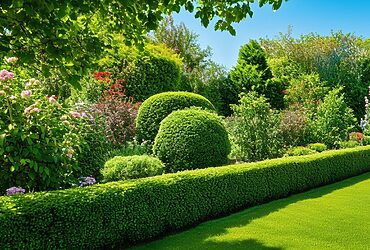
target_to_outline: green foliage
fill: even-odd
[[[141,178],[153,176],[162,174],[164,169],[163,163],[158,159],[150,156],[144,155],[136,156],[117,156],[107,161],[101,171],[105,182],[124,180]]]
[[[161,123],[159,130],[154,142],[153,153],[166,165],[166,172],[174,172],[184,170],[220,166],[228,162],[227,156],[230,152],[230,144],[228,136],[221,119],[217,115],[201,109],[187,109],[176,111],[167,116]]]
[[[268,66],[265,52],[257,41],[251,39],[249,43],[240,48],[237,64],[230,72],[230,78],[237,88],[239,93],[243,92],[254,91],[261,95],[265,95],[268,99],[271,105],[275,108],[283,108],[284,106],[282,91],[285,89],[284,82],[278,79],[272,78],[272,74]]]
[[[316,113],[309,123],[310,130],[312,134],[312,140],[322,142],[326,144],[330,148],[334,147],[338,142],[347,139],[348,133],[353,129],[356,122],[353,112],[346,104],[344,100],[344,95],[341,93],[342,89],[340,88],[336,88],[329,92],[325,97],[323,102],[319,106]]]
[[[56,189],[69,186],[78,180],[72,175],[80,170],[75,159],[85,142],[83,137],[88,126],[81,114],[58,102],[57,97],[53,96],[47,97],[42,92],[41,82],[35,79],[24,79],[16,74],[14,80],[11,72],[2,69],[1,75],[6,75],[8,79],[0,78],[0,156],[0,193],[4,192],[6,188],[13,186],[20,186],[29,190],[41,190]]]
[[[307,147],[299,146],[290,148],[286,151],[286,155],[291,156],[300,156],[312,154],[317,153],[317,151],[313,149],[311,149]]]
[[[356,141],[340,141],[338,144],[339,148],[352,148],[360,146],[360,143]]]
[[[107,51],[107,55],[98,63],[101,70],[112,72],[112,79],[120,79],[124,81],[123,85],[126,91],[126,95],[134,98],[135,101],[142,101],[155,94],[167,91],[177,90],[179,85],[182,67],[182,62],[178,55],[162,45],[147,44],[142,50],[132,47],[124,45],[122,37],[117,36],[115,46],[111,49]]]
[[[1,57],[10,52],[21,58],[22,62],[41,71],[46,76],[50,75],[50,70],[57,66],[62,76],[75,86],[79,86],[78,81],[81,77],[81,72],[87,72],[105,49],[115,44],[111,34],[118,33],[124,34],[124,43],[142,45],[147,33],[157,28],[164,15],[170,14],[174,11],[179,12],[182,6],[191,13],[195,10],[195,17],[200,19],[203,26],[207,27],[211,20],[216,19],[215,30],[228,30],[231,34],[235,34],[235,29],[231,26],[235,22],[239,22],[252,14],[250,4],[240,0],[236,2],[231,0],[223,1],[192,1],[184,0],[134,1],[106,0],[85,2],[70,0],[56,2],[44,0],[37,1],[29,0],[18,0],[16,1],[4,1],[0,7],[0,37]],[[280,8],[282,0],[260,1],[260,6],[271,3],[274,9]]]
[[[325,144],[321,143],[310,143],[312,144],[308,144],[307,147],[318,152],[322,152],[326,150],[327,150],[327,146]]]
[[[303,75],[299,75],[295,78],[290,81],[290,84],[286,91],[286,96],[285,94],[284,99],[288,102],[290,106],[297,106],[305,109],[309,112],[315,112],[320,102],[322,101],[329,90],[325,82],[320,81],[319,74],[312,74],[308,75],[304,74]]]
[[[243,161],[255,161],[279,156],[281,154],[282,140],[279,127],[280,125],[280,116],[273,111],[271,109],[270,105],[265,97],[259,96],[253,91],[241,96],[240,105],[232,105],[232,109],[234,113],[228,120],[227,128],[230,135],[230,139],[232,144],[232,148],[231,157]]]
[[[0,245],[5,249],[75,249],[108,248],[119,245],[127,245],[134,242],[148,240],[164,233],[188,228],[203,221],[259,204],[278,199],[370,171],[370,147],[358,147],[360,148],[329,151],[313,155],[270,160],[262,162],[188,171],[125,182],[114,182],[82,188],[7,197],[0,197],[0,236]]]
[[[136,121],[136,128],[137,138],[140,142],[144,140],[153,142],[156,135],[158,131],[161,121],[173,111],[193,106],[200,107],[211,110],[215,109],[213,105],[204,97],[197,94],[185,92],[166,92],[158,94],[152,96],[142,103],[139,109],[138,115]]]

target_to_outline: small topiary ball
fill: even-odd
[[[162,174],[164,169],[164,165],[159,159],[145,155],[135,156],[117,156],[109,160],[105,163],[104,167],[101,171],[105,181],[117,181],[121,180],[134,179],[148,177]]]
[[[231,148],[227,133],[220,117],[213,113],[198,109],[186,109],[173,112],[162,121],[157,135],[154,142],[153,150],[154,154],[165,164],[166,172],[174,172],[184,170],[220,166],[228,162],[228,158]]]
[[[158,131],[161,121],[173,111],[182,109],[194,106],[204,108],[204,109],[215,110],[214,106],[209,100],[204,97],[200,95],[188,92],[164,92],[152,96],[143,102],[139,109],[138,114],[136,120],[136,134],[138,141],[149,141],[153,142],[156,135]]]

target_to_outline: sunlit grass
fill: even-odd
[[[370,249],[370,172],[347,180],[284,199],[251,208],[224,218],[203,223],[191,230],[164,238],[164,239],[140,246],[134,249],[256,249]]]

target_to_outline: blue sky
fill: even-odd
[[[207,28],[201,27],[199,19],[195,19],[193,14],[183,11],[178,14],[174,13],[174,19],[176,23],[183,22],[191,30],[199,35],[199,42],[202,47],[210,46],[213,50],[213,60],[225,66],[229,69],[235,65],[237,59],[239,48],[251,39],[267,38],[274,38],[278,36],[280,32],[286,33],[290,24],[293,29],[293,36],[298,37],[302,34],[313,32],[323,35],[328,35],[333,31],[343,31],[345,34],[350,32],[365,38],[370,38],[370,0],[290,0],[283,3],[279,10],[273,13],[271,5],[266,5],[260,9],[256,3],[252,6],[254,13],[252,20],[249,18],[234,26],[237,32],[237,36],[232,36],[226,31],[214,31],[212,24]]]

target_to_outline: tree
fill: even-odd
[[[240,22],[248,16],[252,17],[253,13],[250,4],[254,1],[228,0],[223,1],[203,0],[194,1],[188,0],[160,0],[156,1],[148,0],[127,1],[121,0],[83,0],[79,1],[71,0],[56,1],[48,0],[2,0],[0,6],[0,56],[12,54],[19,57],[23,63],[33,67],[45,75],[49,75],[52,68],[58,67],[63,75],[68,75],[71,82],[77,83],[80,75],[87,70],[103,50],[110,45],[110,34],[118,32],[123,34],[127,44],[142,44],[145,36],[148,32],[157,28],[164,14],[170,14],[174,11],[179,12],[182,6],[189,12],[195,12],[195,17],[200,19],[203,26],[207,27],[211,19],[218,19],[215,25],[215,30],[228,30],[231,34],[235,34],[235,29],[231,26],[235,22]],[[276,11],[280,6],[283,0],[259,0],[259,7],[270,3]]]

